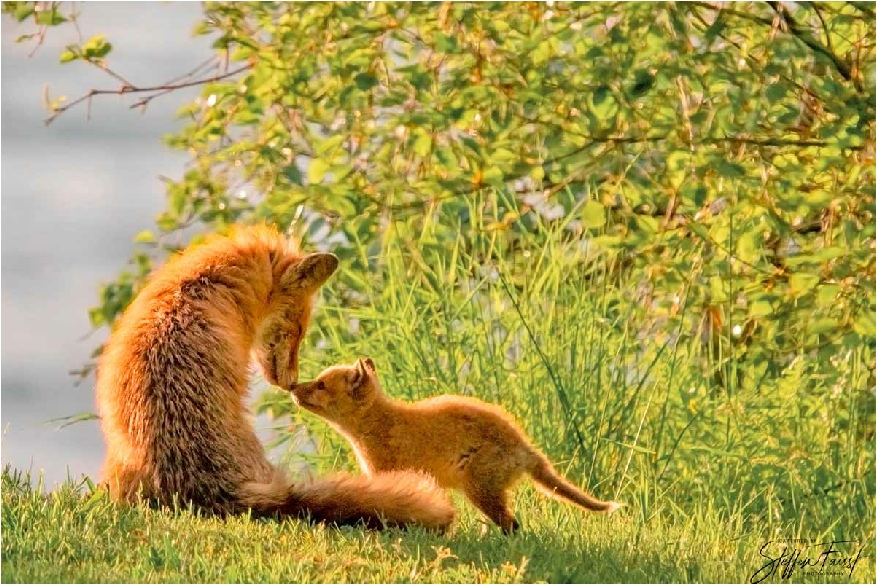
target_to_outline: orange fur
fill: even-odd
[[[251,425],[245,403],[251,354],[270,383],[288,387],[297,381],[299,346],[308,324],[314,295],[339,263],[332,254],[301,254],[297,243],[266,227],[239,228],[226,237],[214,236],[176,256],[157,271],[121,317],[99,361],[96,396],[107,448],[103,479],[114,498],[131,502],[141,496],[166,505],[175,499],[218,513],[233,513],[252,508],[255,513],[311,517],[319,521],[380,523],[383,519],[395,524],[417,522],[436,527],[449,526],[454,512],[445,495],[415,475],[393,478],[397,484],[408,487],[388,489],[387,480],[364,481],[357,478],[338,478],[292,486],[268,461]]]
[[[529,474],[542,491],[592,511],[611,512],[622,505],[616,502],[598,500],[569,483],[557,474],[546,457],[534,447],[509,414],[500,408],[473,398],[446,395],[413,403],[407,403],[389,398],[382,391],[371,359],[364,359],[351,366],[334,366],[326,370],[314,381],[296,384],[290,389],[299,405],[325,418],[351,442],[364,473],[368,474],[413,470],[430,474],[441,487],[462,490],[470,501],[507,532],[517,529],[518,523],[508,505],[508,492],[524,474]]]

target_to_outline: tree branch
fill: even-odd
[[[858,91],[862,90],[861,84],[856,80],[853,77],[850,67],[839,58],[835,53],[825,46],[820,43],[807,32],[802,27],[786,8],[776,1],[768,1],[768,5],[782,18],[786,25],[789,32],[813,51],[820,54],[829,59],[837,71],[846,81],[851,82]]]
[[[815,1],[808,5],[811,9],[812,8],[820,22],[825,36],[826,44],[828,50],[834,53],[834,49],[832,43],[829,29],[827,24],[822,14],[821,9]]]
[[[812,37],[778,1],[768,1],[767,3],[784,22],[789,33],[803,43],[813,51],[826,57],[845,80],[852,83],[857,91],[862,91],[861,82],[853,78],[851,68],[835,53]],[[709,2],[695,1],[690,4],[731,15],[746,20],[763,24],[769,26],[773,26],[773,20],[767,18],[722,6],[717,6]],[[851,4],[862,12],[868,10],[855,4]]]
[[[52,115],[44,121],[47,126],[63,113],[84,102],[90,102],[95,96],[106,95],[122,95],[140,93],[152,94],[146,96],[131,106],[131,108],[144,107],[153,99],[179,89],[211,83],[232,77],[249,69],[252,64],[247,64],[241,67],[225,73],[194,80],[176,83],[167,83],[155,86],[140,87],[125,83],[115,89],[93,89],[68,104],[55,109]],[[192,71],[197,71],[203,68],[203,63],[202,65]]]

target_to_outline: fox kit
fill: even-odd
[[[297,404],[326,419],[351,442],[363,472],[370,475],[389,471],[418,470],[432,475],[441,487],[462,490],[468,499],[506,532],[515,531],[519,525],[508,505],[508,492],[524,474],[529,474],[541,489],[549,495],[562,498],[588,510],[610,513],[622,505],[616,502],[598,500],[580,490],[559,476],[545,456],[533,446],[508,413],[497,407],[472,398],[446,395],[413,403],[407,403],[387,397],[379,385],[373,360],[359,359],[353,366],[334,366],[327,369],[314,381],[292,385],[291,391]]]
[[[245,403],[251,354],[270,383],[287,387],[297,380],[299,346],[307,327],[314,295],[336,269],[339,261],[331,254],[302,254],[297,245],[270,228],[252,227],[238,229],[228,237],[214,237],[183,252],[154,273],[147,284],[123,314],[108,341],[98,364],[96,396],[107,448],[103,482],[116,499],[131,501],[140,496],[167,505],[175,499],[221,514],[252,510],[255,515],[308,516],[315,520],[342,523],[364,522],[370,525],[418,523],[435,528],[448,527],[455,513],[444,493],[419,474],[406,473],[367,477],[340,476],[294,486],[269,463],[251,424]]]

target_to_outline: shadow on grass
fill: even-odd
[[[479,534],[477,530],[459,530],[449,535],[421,532],[413,539],[403,529],[382,533],[381,538],[398,542],[401,555],[415,556],[421,554],[425,546],[435,549],[444,573],[452,580],[454,574],[468,566],[495,573],[504,580],[523,582],[573,583],[580,582],[622,582],[633,583],[646,582],[699,581],[702,573],[699,565],[687,563],[675,555],[676,543],[642,553],[635,543],[619,539],[609,542],[593,538],[579,538],[568,532],[524,529],[513,535],[505,535],[492,525],[485,535]],[[591,522],[586,522],[587,528],[592,528]],[[611,531],[612,527],[599,527]]]

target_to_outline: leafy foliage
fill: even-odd
[[[189,171],[168,186],[168,208],[157,221],[162,234],[199,222],[218,230],[234,222],[259,220],[305,228],[312,239],[330,243],[356,269],[355,242],[378,242],[388,222],[404,222],[415,233],[435,216],[440,224],[437,243],[459,230],[475,231],[465,212],[468,197],[484,189],[500,189],[527,203],[519,218],[500,205],[488,226],[527,232],[538,215],[558,221],[582,209],[579,233],[608,224],[595,243],[627,256],[632,279],[653,288],[649,302],[667,310],[689,282],[690,318],[708,321],[711,352],[736,350],[766,367],[804,349],[826,357],[874,341],[874,25],[871,10],[859,4],[737,4],[726,7],[700,2],[675,5],[623,4],[572,5],[335,3],[269,4],[208,4],[194,33],[213,36],[215,50],[229,61],[250,64],[238,78],[204,85],[202,97],[179,112],[185,123],[166,143],[194,155]],[[82,59],[103,63],[112,46],[100,35],[63,53],[62,61]],[[28,2],[3,5],[20,20],[33,17],[38,24],[56,23]],[[96,325],[111,321],[125,305],[107,292]],[[804,345],[789,344],[789,326],[807,331]]]

